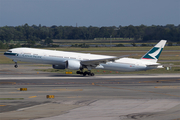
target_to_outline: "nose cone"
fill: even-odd
[[[7,53],[6,51],[4,54],[5,56],[9,54]]]

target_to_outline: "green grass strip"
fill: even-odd
[[[24,98],[0,98],[0,100],[24,100]]]

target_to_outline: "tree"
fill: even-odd
[[[172,42],[168,42],[168,46],[173,46],[173,43]]]
[[[34,46],[36,42],[32,40],[29,40],[28,38],[27,42],[29,47],[30,47]]]
[[[131,45],[135,47],[137,45],[135,43],[131,43]]]
[[[54,42],[53,41],[51,38],[47,37],[44,42],[46,45],[51,45],[49,44]]]
[[[173,42],[177,42],[180,41],[180,25],[176,26],[173,25],[159,26],[154,25],[150,26],[141,25],[139,26],[135,26],[131,25],[127,26],[119,26],[118,30],[116,26],[105,27],[91,27],[93,26],[86,27],[60,26],[52,25],[54,26],[48,27],[39,25],[39,26],[34,25],[30,26],[26,23],[25,25],[15,27],[9,26],[0,27],[0,41],[4,42],[4,39],[7,43],[11,41],[11,40],[16,41],[27,41],[29,40],[37,42],[47,38],[54,39],[72,39],[76,40],[81,39],[85,40],[89,39],[100,38],[109,38],[111,35],[116,38],[134,38],[134,40],[144,40],[144,41],[165,39],[169,40]],[[52,41],[50,43],[48,42],[45,44],[50,44]]]
[[[2,40],[1,42],[0,40],[0,49],[4,49],[8,48],[8,45],[7,44],[3,44]]]

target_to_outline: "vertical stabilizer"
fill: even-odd
[[[153,48],[144,55],[141,59],[146,60],[148,60],[152,62],[157,62],[158,59],[167,41],[165,40],[161,40],[160,42],[156,44]]]

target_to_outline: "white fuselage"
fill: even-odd
[[[69,52],[60,51],[52,50],[48,50],[29,48],[17,48],[13,49],[9,49],[10,53],[8,52],[4,55],[15,61],[20,61],[37,63],[46,64],[59,65],[63,65],[68,60],[81,61],[94,60],[99,59],[103,59],[115,57],[116,56],[111,56],[99,55],[83,53]],[[98,69],[102,69],[118,71],[136,71],[154,69],[159,67],[157,66],[151,66],[151,67],[148,65],[156,65],[159,63],[154,63],[147,60],[138,59],[128,58],[119,58],[113,62],[101,63],[97,66],[94,68]],[[11,54],[12,52],[12,56]]]

